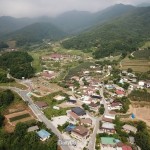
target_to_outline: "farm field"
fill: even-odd
[[[24,122],[34,120],[34,117],[26,110],[22,111],[20,111],[18,112],[12,113],[5,115],[6,120],[7,118],[8,123],[12,125],[13,126],[14,126],[19,122]]]
[[[132,71],[139,72],[146,72],[150,70],[150,61],[148,60],[143,60],[137,59],[133,60],[135,59],[131,60],[127,58],[125,58],[121,63],[122,67],[120,68],[123,70],[128,70],[126,69],[131,68],[134,70]]]

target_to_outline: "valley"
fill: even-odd
[[[150,89],[150,6],[145,7],[120,4],[116,4],[98,12],[78,11],[75,10],[63,13],[55,17],[45,16],[34,18],[17,18],[5,16],[0,17],[0,142],[0,149],[11,150],[17,150],[21,149],[26,150],[104,150],[150,150]]]

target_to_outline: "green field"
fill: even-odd
[[[150,41],[147,42],[141,47],[142,49],[150,47]]]
[[[56,110],[51,108],[46,108],[44,111],[45,115],[50,119],[53,117],[62,116],[62,115],[66,115],[66,111],[70,109],[71,108],[60,108],[60,110]]]
[[[27,88],[25,85],[17,83],[18,82],[11,82],[9,83],[0,83],[0,86],[5,86],[10,87],[8,86],[12,87],[15,87],[26,90]]]
[[[27,114],[20,115],[15,117],[13,117],[9,119],[10,121],[11,122],[12,122],[26,118],[30,117],[30,114],[27,113]]]

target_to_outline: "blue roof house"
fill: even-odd
[[[45,141],[45,140],[49,139],[51,134],[45,130],[43,129],[41,129],[41,130],[37,132],[38,136],[39,136],[41,141]]]

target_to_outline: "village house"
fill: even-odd
[[[136,133],[137,132],[137,128],[133,126],[126,124],[122,127],[125,132],[130,133],[131,132]]]
[[[122,148],[117,146],[118,143],[120,143],[120,140],[116,139],[112,137],[101,137],[101,150],[105,149],[106,150],[106,149],[112,149],[112,150],[122,150]],[[115,148],[114,148],[115,147]],[[106,148],[106,149],[105,148]],[[114,149],[113,148],[114,148]]]
[[[57,101],[61,101],[65,99],[65,97],[60,95],[58,95],[53,98]]]
[[[110,104],[108,104],[108,109],[111,110],[120,110],[122,108],[122,104],[119,102],[113,102]]]
[[[89,104],[89,108],[94,111],[98,111],[100,104],[92,102]]]
[[[145,83],[146,88],[150,88],[150,80],[147,80]]]
[[[92,124],[92,120],[89,118],[84,118],[82,119],[81,117],[80,121],[81,125],[86,125],[91,126]]]
[[[106,122],[113,123],[113,119],[109,118],[108,118],[104,115],[102,118],[102,122]]]
[[[145,82],[143,81],[139,81],[138,84],[139,88],[144,88]]]
[[[41,74],[42,78],[47,80],[51,80],[51,79],[55,78],[55,74],[54,71],[44,70]]]
[[[59,61],[64,59],[63,55],[55,53],[53,54],[51,54],[49,58],[51,59],[49,60]]]
[[[107,122],[103,122],[100,128],[100,132],[104,133],[113,134],[116,132],[115,129],[115,124]]]
[[[49,139],[51,134],[45,130],[43,129],[37,132],[37,133],[40,138],[41,141],[45,141],[45,140]]]
[[[36,131],[40,128],[36,125],[36,126],[29,127],[27,130],[27,132],[31,132]]]
[[[71,135],[73,137],[81,141],[86,139],[89,134],[89,133],[88,129],[83,126],[78,126],[72,130]]]
[[[118,90],[120,89],[116,90],[117,97],[121,97],[125,96],[125,94],[124,90]]]
[[[70,121],[74,122],[72,123],[77,123],[79,121],[80,117],[78,115],[71,111],[67,111],[67,116],[69,117]]]
[[[79,116],[83,116],[87,114],[86,113],[82,108],[78,107],[75,107],[70,110]]]
[[[36,101],[35,103],[36,107],[38,107],[40,109],[44,109],[48,107],[48,104],[46,102],[42,101]]]

